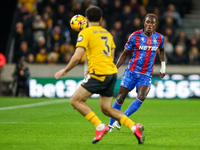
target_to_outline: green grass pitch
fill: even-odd
[[[120,131],[113,130],[115,131],[106,134],[100,142],[96,144],[92,144],[92,141],[95,135],[94,133],[95,127],[88,121],[71,106],[68,99],[28,98],[0,97],[0,150],[126,150],[183,150],[200,150],[200,101],[196,99],[178,100],[154,99],[147,99],[143,104],[139,110],[130,117],[134,122],[143,124],[145,128],[144,132],[145,134],[146,140],[144,145],[138,145],[136,139],[127,127],[123,126]],[[86,102],[91,106],[93,110],[104,123],[108,124],[110,118],[106,116],[100,111],[99,99],[90,99]],[[127,97],[121,111],[124,111],[133,100],[128,98]]]

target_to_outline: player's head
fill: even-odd
[[[95,6],[90,6],[92,7],[88,7],[85,12],[85,14],[87,18],[90,22],[100,22],[102,18],[103,14],[103,12],[99,7]]]
[[[156,15],[152,13],[148,13],[144,18],[142,24],[143,24],[146,31],[149,32],[153,32],[155,30],[157,23],[158,19]]]

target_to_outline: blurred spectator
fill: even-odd
[[[56,62],[54,63],[60,62],[61,56],[60,51],[60,47],[59,43],[55,43],[52,48],[52,51],[50,52],[54,52],[56,56]]]
[[[193,46],[192,46],[189,51],[189,64],[195,65],[199,65],[200,63],[200,52],[198,48],[199,47]]]
[[[48,5],[50,7],[54,10],[56,10],[57,6],[57,1],[59,0],[47,0],[47,4],[45,5]]]
[[[58,45],[62,45],[66,40],[62,33],[61,34],[61,30],[60,26],[55,26],[52,34],[51,35],[51,45],[53,45],[57,42],[60,44]]]
[[[154,6],[153,13],[157,16],[158,20],[157,23],[159,27],[160,23],[160,22],[162,18],[160,8],[156,6],[155,8]]]
[[[174,35],[175,31],[175,24],[174,26],[172,17],[166,17],[163,24],[160,32],[163,33],[164,33],[165,29],[167,28],[171,28]]]
[[[190,41],[188,45],[187,52],[191,49],[191,47],[195,46],[199,48],[198,49],[200,48],[200,44],[199,46],[200,42],[199,44],[196,38],[192,37],[191,36]]]
[[[52,18],[54,13],[53,12],[52,7],[48,5],[44,7],[44,11],[42,12],[47,13],[49,14],[49,18]],[[55,10],[55,9],[54,8],[54,10]]]
[[[16,28],[15,31],[15,44],[14,49],[16,50],[20,49],[20,45],[22,41],[26,41],[31,48],[32,44],[32,35],[26,30],[23,29],[23,23],[21,22],[17,22],[15,28]],[[15,56],[17,53],[14,53]]]
[[[138,0],[130,0],[129,3],[126,4],[131,7],[132,11],[135,13],[138,11],[141,4]]]
[[[176,45],[175,49],[175,53],[168,57],[168,59],[169,63],[174,64],[188,64],[188,60],[189,60],[188,56],[184,51],[184,47],[181,45]]]
[[[111,9],[111,4],[109,2],[111,1],[107,0],[99,0],[98,4],[99,2],[98,6],[102,9],[103,13],[103,18],[107,20],[108,20],[112,19],[111,12],[112,12]],[[109,24],[108,26],[110,26]]]
[[[179,13],[178,11],[177,13],[175,6],[173,4],[169,4],[168,6],[168,10],[163,14],[164,19],[165,18],[170,15],[171,16],[170,12],[171,14],[172,12],[172,16],[174,20],[175,19],[177,23],[178,26],[179,24],[179,27],[182,23],[182,19]]]
[[[38,52],[39,52],[40,48],[45,48],[43,47],[47,48],[46,43],[46,38],[45,40],[44,36],[40,36],[37,40],[37,45],[33,47],[33,52],[35,56]]]
[[[200,30],[198,29],[194,29],[194,32],[192,36],[191,37],[191,38],[195,38],[199,43],[200,41]]]
[[[33,18],[36,18],[37,15],[39,15],[37,10],[35,10],[32,14]]]
[[[126,5],[127,6],[124,6],[122,14],[122,20],[123,26],[127,26],[131,24],[131,23],[134,18],[134,13],[132,11],[130,6]]]
[[[50,17],[49,13],[48,12],[44,12],[42,16],[42,18],[48,30],[51,30],[53,26],[53,21]],[[49,32],[48,31],[48,33],[49,33]]]
[[[105,19],[101,19],[103,20],[100,22],[100,24],[103,28],[107,29],[107,23]]]
[[[40,51],[36,54],[36,62],[39,63],[46,63],[47,61],[47,57],[48,55],[46,47],[42,47],[38,50]]]
[[[58,57],[57,53],[55,52],[50,52],[47,57],[47,63],[50,64],[56,64],[59,58]]]
[[[165,54],[166,52],[167,57],[168,57],[173,54],[174,50],[174,48],[172,43],[168,41],[168,37],[166,36],[164,36],[165,41],[164,42]]]
[[[144,17],[148,14],[147,13],[146,9],[142,4],[139,9],[139,11],[136,15],[136,17],[140,19],[142,23]]]
[[[170,27],[166,27],[163,34],[167,36],[169,41],[169,42],[174,43],[174,35],[173,31]]]
[[[69,24],[68,23],[68,16],[64,5],[60,4],[59,6],[58,4],[57,10],[53,17],[53,22],[54,26],[57,25],[58,20],[62,20],[65,25]]]
[[[60,27],[62,36],[64,36],[64,37],[68,43],[69,42],[71,41],[70,32],[69,28],[64,24],[62,20],[58,20],[57,25]]]
[[[179,32],[178,37],[177,35],[174,41],[174,46],[179,44],[184,46],[185,50],[186,49],[189,43],[189,41],[184,31],[183,30]]]
[[[74,53],[75,47],[71,44],[68,42],[66,42],[60,46],[60,53],[63,54],[70,53],[72,55]]]
[[[27,63],[31,63],[29,64],[34,63],[35,63],[35,58],[34,53],[33,55],[32,53],[28,55],[27,59]]]
[[[36,0],[18,0],[18,7],[25,6],[27,6],[30,13],[32,13],[34,10],[34,2],[35,4]]]
[[[29,54],[31,54],[31,51],[28,47],[28,45],[26,41],[22,41],[21,46],[20,44],[20,49],[16,55],[14,56],[15,62],[19,62],[19,60],[27,60]]]
[[[45,36],[45,32],[46,26],[45,22],[43,21],[40,15],[37,15],[35,18],[35,19],[32,26],[33,30],[33,35],[35,43],[36,46],[37,39],[41,36]]]
[[[24,61],[20,62],[16,65],[16,66],[15,70],[12,76],[13,76],[14,80],[13,81],[13,96],[29,96],[29,84],[30,72],[26,62]]]
[[[112,17],[111,18],[112,22],[114,22],[120,19],[121,17],[121,13],[123,9],[121,8],[123,8],[122,5],[121,1],[119,0],[114,0],[112,5],[111,8],[112,12],[111,10]]]
[[[126,34],[131,33],[141,29],[142,27],[143,29],[141,21],[139,18],[135,18],[130,25],[125,28],[124,30],[124,34],[128,35]]]
[[[113,39],[115,43],[116,47],[115,51],[115,55],[114,60],[115,58],[114,62],[116,62],[119,56],[119,54],[123,49],[123,47],[121,43],[122,43],[121,39],[119,35],[117,35],[117,31],[115,29],[111,29],[110,32],[113,37]]]
[[[31,34],[32,26],[33,19],[34,19],[32,14],[30,14],[26,8],[26,6],[21,7],[26,9],[22,10],[19,18],[17,21],[18,22],[22,22],[23,24],[23,29],[30,34]]]
[[[72,12],[73,10],[74,14],[80,14],[84,16],[85,14],[84,9],[83,11],[82,4],[80,2],[76,2],[73,8],[72,7]]]

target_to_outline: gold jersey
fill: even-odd
[[[113,59],[111,55],[111,49],[115,49],[116,46],[115,46],[112,35],[105,29],[100,26],[91,26],[81,31],[78,36],[76,47],[82,47],[86,49],[86,51],[88,62],[88,67],[89,71],[92,75],[92,73],[99,75],[106,75],[113,74],[117,73],[117,69],[113,61]]]

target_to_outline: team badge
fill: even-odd
[[[81,35],[79,36],[78,37],[77,42],[79,42],[83,40],[83,36]]]
[[[153,41],[155,44],[157,42],[156,38],[154,38]]]

